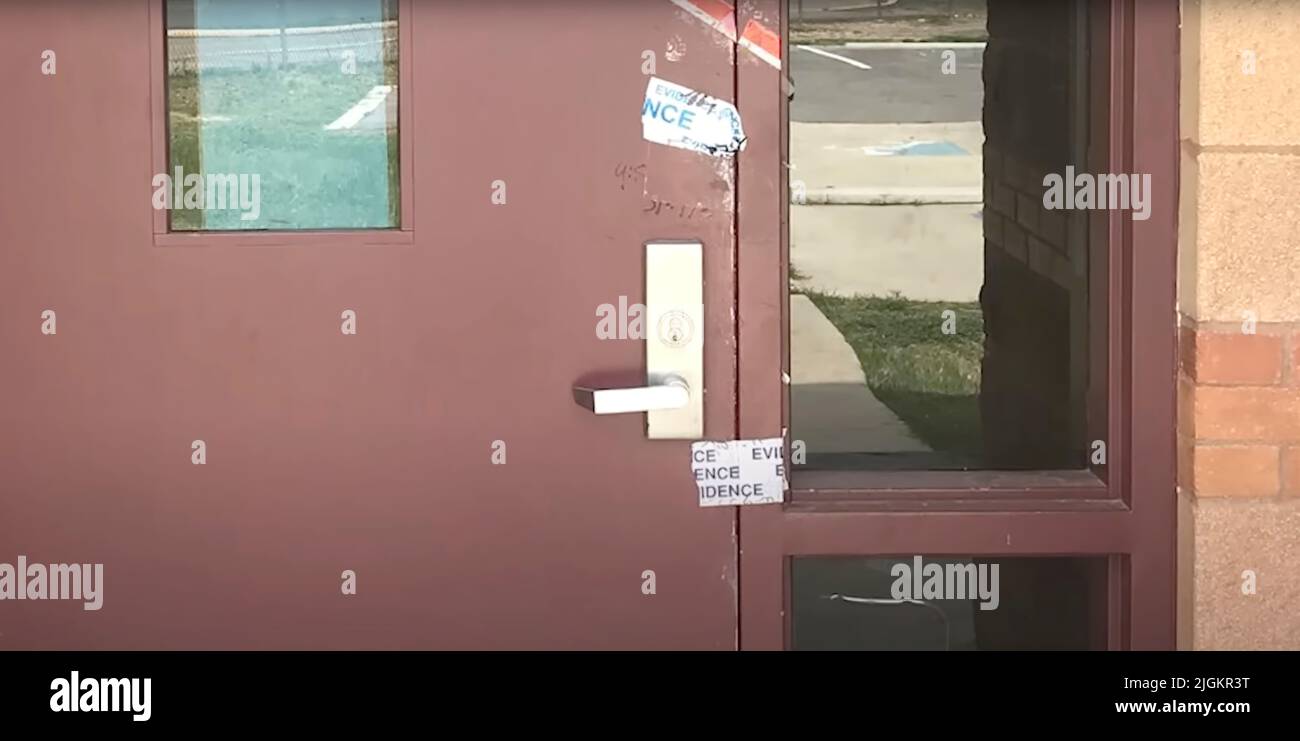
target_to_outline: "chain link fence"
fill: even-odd
[[[341,65],[349,61],[358,65],[377,64],[398,57],[397,20],[342,25],[235,29],[170,29],[167,35],[168,71],[173,74],[221,69],[277,68],[293,65],[330,63]]]

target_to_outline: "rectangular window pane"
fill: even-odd
[[[792,648],[799,650],[1100,650],[1105,649],[1107,557],[906,556],[902,557],[795,557],[792,568]]]
[[[796,466],[825,470],[982,470],[1083,469],[1089,464],[1089,289],[1088,212],[1048,206],[1043,178],[1087,172],[1087,40],[1082,3],[1003,0],[914,0],[900,3],[834,8],[790,2],[793,98],[790,103],[791,427]]]
[[[168,110],[169,171],[165,181],[155,178],[155,206],[165,197],[172,230],[284,230],[394,228],[400,226],[400,171],[398,155],[398,45],[396,0],[169,0],[167,4]]]

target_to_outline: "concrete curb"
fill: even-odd
[[[837,46],[850,49],[910,49],[914,50],[929,49],[983,49],[988,42],[846,42]],[[819,44],[816,46],[836,46],[825,44]]]
[[[879,188],[858,187],[809,189],[801,200],[795,193],[791,193],[791,203],[797,205],[916,205],[939,204],[983,204],[983,191],[981,187],[942,187],[935,186],[911,188],[901,187]]]

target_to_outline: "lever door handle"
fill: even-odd
[[[643,387],[596,389],[584,387],[573,387],[575,402],[597,414],[633,413],[686,408],[690,402],[690,390],[684,379],[675,375],[668,375],[660,384]]]
[[[575,385],[572,390],[576,403],[599,415],[644,412],[646,416],[646,436],[650,439],[699,439],[703,437],[705,382],[703,368],[705,330],[703,296],[703,244],[695,241],[652,241],[645,244],[645,304],[644,309],[645,385],[638,387],[597,389]]]

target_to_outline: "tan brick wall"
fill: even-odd
[[[1300,648],[1300,445],[1300,3],[1292,0],[1183,0],[1179,305],[1180,324],[1179,437],[1179,646],[1199,649]]]

